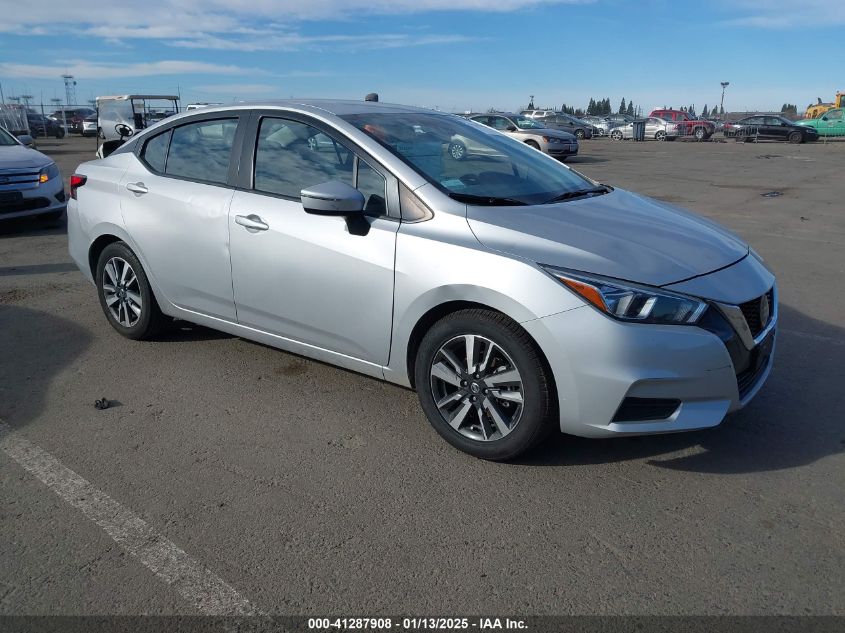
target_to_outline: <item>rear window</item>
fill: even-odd
[[[167,154],[172,131],[170,130],[158,135],[148,140],[145,144],[141,154],[142,159],[150,167],[157,172],[164,173],[166,165]]]

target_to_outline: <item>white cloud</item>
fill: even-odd
[[[736,14],[735,18],[727,20],[727,24],[734,26],[773,29],[781,29],[805,27],[833,27],[845,25],[845,0],[803,0],[798,6],[792,0],[735,0],[730,4],[732,12]]]
[[[446,33],[429,37],[394,34],[306,36],[298,32],[297,26],[304,21],[323,20],[343,21],[375,15],[413,14],[437,11],[506,12],[553,4],[584,4],[594,0],[263,0],[151,0],[139,10],[136,0],[111,0],[106,11],[100,0],[77,0],[69,4],[66,0],[41,0],[38,15],[50,15],[49,24],[36,17],[25,3],[16,2],[4,8],[0,32],[21,32],[59,35],[70,30],[111,42],[135,39],[155,39],[184,48],[205,48],[223,50],[290,50],[325,47],[348,49],[365,42],[370,47],[385,48],[462,42],[474,39],[463,35]]]
[[[254,69],[245,69],[237,66],[188,61],[163,61],[148,63],[135,63],[125,64],[82,61],[70,61],[62,66],[9,63],[0,63],[0,76],[39,79],[56,79],[63,71],[72,74],[77,79],[107,79],[167,75],[178,75],[190,73],[199,74],[261,74]]]

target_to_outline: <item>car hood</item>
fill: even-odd
[[[675,283],[728,266],[748,255],[748,247],[739,237],[713,222],[665,203],[616,188],[608,194],[554,204],[525,207],[493,207],[467,206],[467,220],[478,240],[487,248],[525,258],[535,262],[657,286]]]
[[[53,162],[49,157],[35,150],[19,145],[13,146],[4,146],[0,147],[0,170],[39,168],[43,167]]]
[[[540,129],[519,129],[517,133],[541,136],[546,136],[567,139],[565,140],[572,141],[577,140],[573,134],[553,128],[542,128]]]

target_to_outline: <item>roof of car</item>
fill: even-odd
[[[272,108],[282,107],[295,108],[314,108],[338,116],[368,113],[402,113],[419,112],[449,114],[446,113],[418,107],[378,102],[353,100],[311,99],[289,99],[286,100],[244,101],[228,105],[203,108],[203,111],[222,109],[229,107]]]

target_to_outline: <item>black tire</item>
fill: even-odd
[[[803,135],[798,131],[792,131],[788,136],[788,141],[793,144],[798,144],[803,142]]]
[[[531,337],[518,324],[501,313],[481,308],[462,310],[448,315],[433,325],[421,342],[415,365],[415,384],[423,410],[437,433],[453,446],[478,458],[494,461],[502,461],[512,459],[536,446],[554,426],[553,421],[557,412],[556,399],[551,373]],[[510,357],[519,372],[522,381],[523,409],[517,422],[508,434],[495,440],[474,440],[455,430],[444,418],[437,406],[432,388],[431,367],[441,347],[456,337],[468,334],[479,335],[492,341]]]
[[[457,161],[463,161],[466,157],[466,147],[463,143],[459,142],[454,142],[449,145],[448,151],[450,155],[453,159]]]
[[[105,247],[99,257],[96,268],[96,286],[102,309],[112,327],[124,337],[135,340],[151,340],[164,331],[172,320],[165,316],[161,311],[154,296],[147,277],[138,259],[126,243],[119,241],[110,244]],[[105,269],[106,264],[114,257],[121,258],[129,264],[137,279],[137,288],[142,300],[141,312],[136,322],[127,327],[117,320],[107,305],[103,282],[106,274]]]
[[[56,132],[55,137],[56,139],[60,139],[64,138],[65,134],[64,130],[62,128],[58,128]]]
[[[532,140],[528,140],[524,142],[531,147],[539,151],[541,151],[538,143]]]
[[[574,134],[578,140],[583,140],[585,137],[585,131],[581,129],[577,129],[574,133]]]

